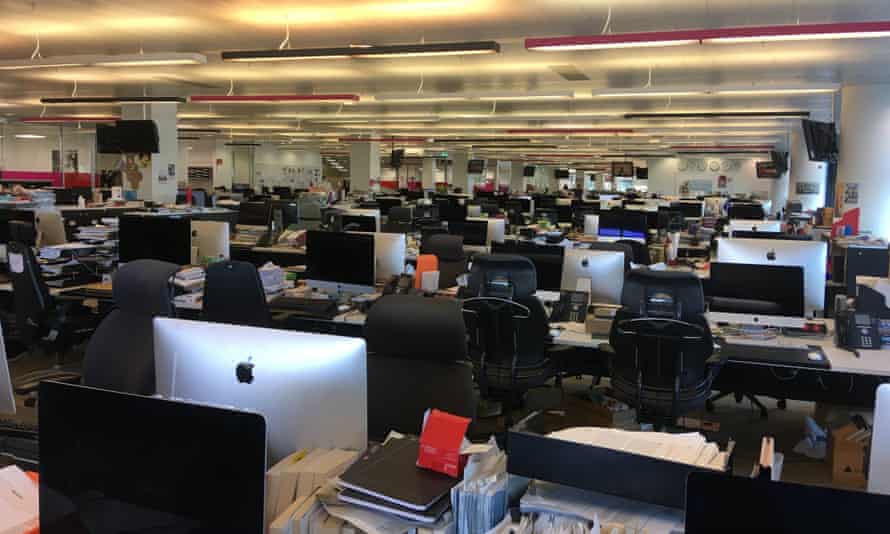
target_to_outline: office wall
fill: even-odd
[[[59,149],[60,131],[57,126],[35,126],[16,124],[2,126],[2,139],[0,139],[0,166],[8,178],[17,179],[30,176],[34,178],[51,179],[55,178],[61,186],[61,178],[53,175],[52,152]],[[86,176],[93,171],[94,135],[87,130],[78,131],[73,128],[65,128],[63,137],[64,151],[76,150],[78,158],[77,172],[84,175],[84,179],[88,180]],[[44,137],[27,139],[15,137],[19,135],[36,135]],[[73,172],[69,167],[65,174]]]
[[[648,186],[649,192],[665,195],[680,195],[684,184],[688,185],[694,190],[700,185],[709,184],[713,192],[723,191],[732,194],[757,194],[765,199],[774,197],[775,180],[756,178],[756,162],[762,160],[753,158],[743,159],[696,158],[660,158],[648,160],[649,175]],[[718,188],[718,176],[726,176],[726,189]]]

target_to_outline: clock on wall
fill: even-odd
[[[708,164],[708,167],[710,171],[715,172],[719,171],[721,167],[721,165],[719,161],[715,160],[711,160]]]
[[[730,160],[723,160],[721,164],[721,167],[724,172],[729,171],[732,169],[732,161]]]
[[[682,172],[684,172],[688,170],[689,166],[689,161],[685,159],[680,159],[678,163],[678,170]]]
[[[694,163],[696,163],[696,167],[699,172],[704,172],[706,169],[706,162],[703,160],[698,160]]]

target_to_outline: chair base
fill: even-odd
[[[706,406],[708,412],[713,412],[715,408],[714,403],[730,395],[734,395],[736,403],[741,403],[742,400],[748,400],[759,409],[761,419],[768,419],[768,410],[764,404],[752,394],[733,392],[723,392],[712,397],[707,401]],[[787,407],[786,399],[777,399],[777,407],[784,411]]]

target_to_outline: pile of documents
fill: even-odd
[[[178,288],[188,293],[191,293],[203,290],[205,278],[205,272],[203,268],[199,267],[190,267],[177,272],[174,279],[174,285]]]
[[[636,432],[607,428],[583,427],[568,429],[551,434],[552,438],[621,451],[628,453],[710,469],[721,471],[727,470],[729,454],[720,450],[719,445],[707,441],[705,437],[699,433],[670,434],[653,432]]]
[[[270,534],[294,534],[310,532],[323,532],[334,534],[345,532],[343,521],[329,516],[322,507],[318,497],[318,492],[330,479],[340,475],[344,471],[358,458],[358,451],[315,449],[311,451],[301,450],[283,459],[269,470],[266,477],[267,481],[266,517],[270,520],[268,530]]]
[[[111,242],[116,242],[118,239],[118,218],[103,218],[100,225],[82,226],[78,227],[75,236],[77,240],[90,243],[101,243],[105,244]]]
[[[35,530],[38,522],[38,486],[25,473],[15,466],[0,469],[0,533],[21,534]]]
[[[471,456],[464,471],[463,481],[451,490],[451,501],[458,534],[474,534],[490,530],[502,521],[507,512],[508,501],[511,496],[524,490],[528,483],[518,477],[509,478],[506,471],[507,461],[506,454],[499,450],[496,444],[493,440],[490,449],[486,452]],[[515,486],[518,481],[518,491],[510,491],[510,486]]]
[[[287,286],[285,273],[283,269],[273,263],[269,262],[258,269],[266,295],[267,294],[274,294],[283,291]]]

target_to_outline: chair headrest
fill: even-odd
[[[655,271],[647,269],[639,269],[630,272],[625,280],[622,298],[622,306],[629,312],[642,317],[661,317],[687,321],[705,313],[704,294],[700,279],[692,273]]]
[[[469,293],[478,296],[487,296],[514,299],[531,297],[537,291],[537,273],[533,262],[527,258],[522,256],[502,254],[491,254],[474,257],[469,276],[468,287]]]
[[[161,261],[149,259],[131,261],[119,269],[113,278],[113,297],[116,306],[124,313],[151,316],[169,316],[173,314],[173,307],[170,280],[181,269],[178,265]]]
[[[375,303],[368,314],[365,326],[365,334],[369,352],[382,356],[411,359],[450,361],[462,360],[467,356],[466,332],[461,309],[457,300],[428,298],[414,295],[389,295],[381,298]]]
[[[433,254],[437,256],[440,261],[459,261],[466,258],[463,248],[463,238],[457,235],[439,234],[433,234],[428,236],[422,241],[421,250],[421,254]]]

